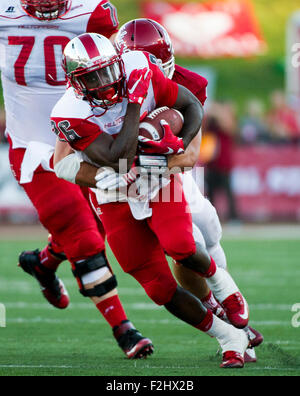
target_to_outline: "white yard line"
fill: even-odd
[[[29,368],[27,369],[39,368],[43,369],[48,368],[68,369],[81,368],[78,366],[79,367],[73,366],[60,366],[42,365],[0,365],[0,368]]]
[[[81,369],[88,370],[94,369],[100,370],[106,368],[112,368],[108,365],[94,366],[82,366],[60,365],[62,366],[56,365],[6,365],[2,364],[4,365],[0,365],[0,370],[1,368],[14,369],[20,369],[24,368],[25,369]],[[201,370],[201,367],[197,366],[154,366],[150,365],[140,366],[135,365],[135,368],[140,369],[162,369],[166,370],[177,369],[182,369]],[[281,371],[300,372],[300,368],[285,367],[287,368],[267,367],[255,367],[245,366],[245,369],[251,371],[255,371],[259,370],[260,371],[264,370],[269,371]],[[119,367],[122,369],[128,369],[129,367],[128,365]]]
[[[4,298],[2,302],[7,309],[27,309],[38,310],[47,309],[56,310],[46,302],[41,303],[21,302],[5,302]],[[287,311],[291,312],[292,307],[294,304],[294,302],[290,304],[249,304],[251,310],[256,311]],[[140,310],[160,310],[164,309],[150,302],[148,303],[123,303],[126,308],[139,311]],[[95,308],[92,303],[71,303],[67,310],[94,310]],[[126,295],[126,293],[123,294]]]

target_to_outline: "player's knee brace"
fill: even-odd
[[[85,284],[94,282],[102,277],[110,268],[109,264],[103,252],[99,254],[85,260],[76,263],[73,272],[74,276],[78,279],[80,286],[81,287],[80,292],[83,296],[88,297],[101,297],[113,290],[117,287],[117,281],[115,275],[113,275],[107,280],[98,285],[91,289],[85,289]]]

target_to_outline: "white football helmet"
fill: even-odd
[[[115,104],[121,100],[124,89],[125,74],[122,61],[109,39],[99,34],[93,33],[85,33],[75,38],[68,43],[64,51],[63,62],[63,66],[69,81],[75,90],[77,94],[87,98],[91,104],[105,108]]]

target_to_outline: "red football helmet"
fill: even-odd
[[[116,47],[119,52],[124,52],[134,50],[146,51],[154,55],[156,58],[161,60],[163,68],[167,77],[171,79],[173,76],[175,69],[175,63],[174,52],[171,40],[168,33],[164,27],[155,21],[145,18],[132,20],[121,27],[116,37],[115,42]]]
[[[21,4],[24,10],[31,16],[36,18],[40,20],[53,20],[58,18],[62,16],[68,12],[71,6],[71,0],[21,0]]]

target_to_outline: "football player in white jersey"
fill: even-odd
[[[41,251],[22,252],[19,263],[23,270],[37,279],[47,300],[57,308],[64,309],[69,305],[69,298],[63,283],[55,276],[55,271],[65,256],[60,254],[62,250],[70,262],[82,294],[90,298],[112,328],[119,345],[129,358],[140,358],[152,353],[153,349],[151,341],[140,334],[128,320],[118,296],[116,288],[117,283],[106,259],[104,239],[101,235],[103,228],[96,220],[87,200],[84,196],[87,192],[74,185],[57,178],[52,168],[54,148],[56,139],[51,131],[50,116],[53,106],[65,92],[67,80],[61,65],[63,51],[68,42],[80,33],[89,32],[98,32],[110,38],[117,32],[118,24],[116,9],[108,0],[0,0],[0,64],[6,114],[6,134],[10,144],[9,159],[14,176],[26,193],[37,210],[41,222],[52,236],[49,244]]]
[[[149,189],[149,176],[143,164],[150,161],[155,170],[164,172],[167,167],[166,155],[183,153],[198,132],[201,125],[203,113],[201,104],[191,92],[166,78],[157,64],[157,59],[147,52],[132,51],[119,56],[110,42],[105,37],[98,34],[83,34],[71,41],[64,51],[64,65],[71,86],[54,108],[51,116],[53,128],[59,139],[56,146],[55,159],[55,170],[58,176],[77,183],[83,160],[102,168],[98,172],[97,195],[100,213],[110,246],[124,271],[132,275],[144,288],[149,297],[158,305],[164,305],[169,312],[191,325],[218,339],[223,351],[223,362],[221,367],[243,367],[244,362],[243,355],[249,343],[246,334],[221,320],[205,309],[197,298],[178,286],[172,275],[165,257],[165,252],[174,259],[196,272],[198,276],[205,277],[210,287],[220,302],[227,306],[239,290],[230,276],[224,269],[218,267],[194,236],[191,215],[182,188],[182,183],[177,176],[170,179],[155,177]],[[151,158],[138,154],[141,172],[136,178],[135,167],[131,169],[136,157],[140,119],[159,106],[174,107],[182,111],[185,116],[180,138],[173,135],[168,124],[161,122],[166,134],[155,148],[157,155]],[[142,151],[152,150],[152,142],[143,142]],[[172,191],[168,200],[163,201],[164,193]],[[244,313],[247,307],[243,306],[239,313]]]

